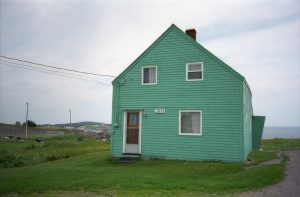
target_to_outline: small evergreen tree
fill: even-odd
[[[36,127],[37,126],[35,122],[31,120],[27,120],[28,125],[27,123],[28,127]],[[24,127],[26,124],[26,122],[24,122],[23,125]]]

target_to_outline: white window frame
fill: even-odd
[[[186,63],[186,81],[200,81],[204,79],[204,69],[203,62],[194,62],[192,63]],[[197,65],[195,64],[200,64],[201,66],[201,70],[194,71],[192,72],[199,72],[201,71],[202,73],[202,78],[200,79],[188,79],[188,73],[193,71],[190,71],[189,70],[189,65]]]
[[[141,83],[143,85],[156,85],[157,83],[157,66],[155,65],[151,65],[153,66],[146,66],[142,67],[141,74],[141,80],[142,78]],[[155,83],[144,83],[144,68],[155,68],[156,72],[156,74]]]
[[[179,110],[179,118],[178,133],[180,135],[185,135],[198,136],[202,136],[202,111],[200,110]],[[199,112],[200,114],[200,132],[198,133],[181,133],[181,113],[184,112]]]

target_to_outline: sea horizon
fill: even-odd
[[[289,126],[291,127],[277,126],[267,126],[269,127],[264,127],[263,133],[262,135],[262,139],[271,139],[278,138],[291,139],[295,139],[300,138],[300,125],[299,127],[295,126],[296,127]]]

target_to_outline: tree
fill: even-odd
[[[28,126],[29,127],[36,127],[37,126],[35,122],[31,120],[27,120]],[[24,122],[23,125],[24,127],[26,124],[26,122]]]

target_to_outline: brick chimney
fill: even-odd
[[[196,30],[194,29],[187,29],[186,32],[187,36],[188,35],[195,40],[196,40]]]

